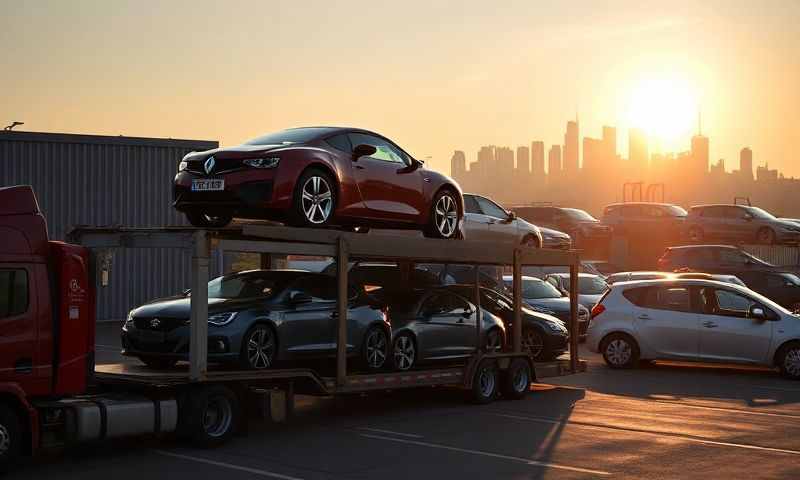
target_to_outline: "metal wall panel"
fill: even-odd
[[[218,147],[217,141],[182,140],[18,132],[0,132],[0,186],[32,184],[47,220],[50,239],[63,240],[67,232],[75,225],[104,225],[151,226],[186,225],[184,217],[172,208],[171,185],[178,163],[185,154],[193,150],[205,150]],[[189,286],[190,254],[176,250],[154,249],[115,251],[108,287],[98,291],[98,320],[125,318],[129,309],[149,299],[173,294]]]
[[[781,266],[800,266],[800,247],[796,246],[780,245],[744,245],[743,249],[749,253],[774,265]]]

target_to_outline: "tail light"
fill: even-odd
[[[605,306],[599,303],[592,308],[591,313],[591,318],[593,319],[601,314],[606,310]]]

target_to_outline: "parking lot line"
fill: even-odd
[[[367,434],[359,434],[364,437],[407,444],[437,449],[452,451],[461,453],[481,456],[506,460],[524,463],[533,466],[571,471],[575,472],[606,476],[611,474],[610,472],[583,468],[533,460],[520,457],[511,456],[471,449],[466,449],[433,443]]]
[[[424,438],[420,435],[404,433],[381,429],[365,427],[357,427],[358,430],[368,431],[378,433],[382,433],[411,438]]]
[[[196,462],[249,473],[266,477],[275,478],[283,480],[303,480],[299,478],[259,469],[222,462],[215,461],[204,458],[174,453],[162,450],[152,450],[156,453],[160,455]]]
[[[561,420],[541,417],[534,417],[497,413],[489,413],[485,414],[512,419],[555,425],[568,424],[590,429],[623,432],[637,433],[647,435],[665,437],[695,443],[737,448],[778,453],[794,455],[800,455],[800,451],[779,448],[719,441],[677,433],[615,426],[611,425],[577,421],[572,420],[565,418]]]
[[[655,403],[678,406],[684,408],[689,408],[702,409],[725,412],[750,415],[778,417],[800,419],[800,415],[774,412],[767,412],[734,408],[721,407],[704,405],[700,405],[682,402],[678,402],[661,400],[654,400]]]

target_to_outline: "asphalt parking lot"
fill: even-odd
[[[601,477],[667,478],[800,478],[800,383],[788,381],[769,370],[659,363],[631,371],[611,371],[596,355],[586,354],[590,364],[586,373],[550,379],[532,387],[532,394],[520,401],[497,401],[484,407],[467,404],[461,391],[435,388],[335,399],[301,397],[295,418],[284,426],[252,422],[248,432],[215,451],[187,448],[168,439],[103,443],[30,461],[7,478],[44,479],[178,479],[222,477],[229,479],[272,478],[280,479],[367,478],[578,478]],[[115,326],[100,327],[98,338],[99,362],[117,361]]]

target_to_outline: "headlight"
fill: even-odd
[[[187,170],[186,169],[188,166],[188,162],[184,160],[183,160],[179,163],[178,169],[179,173],[181,171]]]
[[[270,157],[266,158],[245,159],[243,162],[244,164],[254,168],[265,169],[274,168],[278,166],[280,159],[279,157]]]
[[[212,324],[217,326],[221,326],[229,324],[237,316],[238,312],[224,312],[211,315],[208,318],[208,322]]]
[[[127,318],[125,324],[126,328],[128,326],[132,326],[134,322],[134,319],[133,314],[134,310],[130,310],[127,316]]]
[[[558,332],[558,333],[566,331],[566,328],[562,321],[557,323],[555,322],[549,321],[547,322],[543,322],[546,326],[549,329],[554,332]]]

